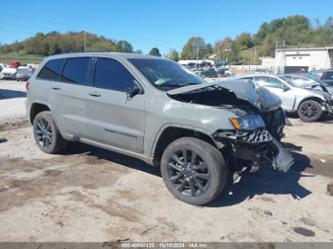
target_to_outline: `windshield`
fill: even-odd
[[[195,74],[178,64],[178,63],[167,60],[159,59],[128,59],[154,86],[162,90],[166,91],[172,89],[194,84],[200,84],[205,82],[204,80]]]
[[[321,82],[313,80],[312,78],[300,76],[289,76],[285,75],[287,76],[281,76],[279,77],[286,81],[293,86],[298,87],[303,87],[317,85],[321,85]]]

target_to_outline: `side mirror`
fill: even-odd
[[[135,80],[133,83],[133,84],[132,88],[128,90],[130,91],[127,92],[127,99],[131,99],[135,96],[139,94],[143,94],[143,90]]]
[[[283,84],[282,87],[283,91],[287,91],[291,89],[286,85]]]

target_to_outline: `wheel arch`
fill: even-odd
[[[201,130],[195,129],[192,128],[194,127],[188,127],[173,125],[170,125],[163,127],[158,134],[158,136],[155,140],[152,148],[151,153],[153,160],[153,164],[155,165],[159,165],[162,155],[166,147],[171,143],[177,139],[183,137],[192,137],[200,139],[207,142],[215,147],[217,147],[217,145],[212,137],[205,132]]]
[[[297,111],[299,109],[300,105],[306,101],[312,100],[317,102],[321,104],[323,104],[324,100],[319,97],[311,96],[312,97],[307,97],[301,100],[298,105],[297,107]]]
[[[43,111],[51,111],[50,107],[46,104],[41,102],[34,102],[36,103],[32,103],[30,108],[29,115],[29,119],[31,124],[33,123],[34,119],[38,113],[42,112]]]

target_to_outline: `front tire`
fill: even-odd
[[[193,205],[201,205],[206,204],[215,199],[218,194],[222,191],[227,181],[228,171],[222,153],[209,143],[196,138],[189,137],[185,137],[173,141],[165,150],[162,156],[161,165],[161,173],[164,181],[169,191],[178,199]]]
[[[303,102],[302,102],[298,108],[298,109],[297,113],[300,119],[305,122],[312,122],[316,121],[320,119],[323,113],[323,111],[321,105],[318,101],[312,100],[307,100]]]
[[[34,119],[33,124],[33,129],[34,137],[35,141],[40,149],[44,152],[50,154],[54,154],[59,152],[65,148],[67,144],[67,141],[63,139],[51,115],[50,111],[45,111],[38,113]]]

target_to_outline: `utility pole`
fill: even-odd
[[[84,37],[84,51],[86,51],[86,34],[85,30],[83,31]]]
[[[257,50],[255,46],[254,51],[254,53],[253,64],[256,65],[256,56]]]
[[[196,51],[196,63],[198,69],[198,56],[199,50],[199,46],[197,46]]]

